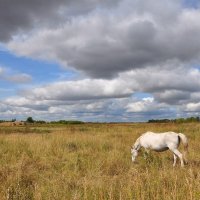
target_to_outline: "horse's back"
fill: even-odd
[[[151,136],[155,137],[159,136],[157,137],[170,136],[178,136],[178,133],[172,132],[173,131],[165,132],[159,132],[155,133],[155,132],[148,131],[141,135],[142,136]]]
[[[177,140],[179,136],[178,133],[172,132],[173,131],[159,133],[151,132],[149,131],[147,132],[141,135],[143,136],[140,137],[144,138],[153,139],[158,140],[156,139],[171,141],[175,141]]]

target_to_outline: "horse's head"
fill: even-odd
[[[132,161],[133,162],[134,162],[138,154],[138,150],[133,146],[134,147],[131,147]]]

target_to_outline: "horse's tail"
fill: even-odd
[[[187,137],[183,134],[182,133],[178,133],[178,135],[180,138],[183,144],[184,148],[184,154],[183,155],[186,162],[187,162],[186,155],[187,152],[188,154],[188,141]]]

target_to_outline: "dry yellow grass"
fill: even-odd
[[[200,124],[151,124],[140,123],[136,124],[86,124],[80,125],[54,126],[46,125],[38,127],[1,127],[0,132],[0,196],[2,200],[7,199],[29,200],[34,199],[38,200],[42,199],[73,200],[87,200],[100,199],[119,200],[133,199],[140,200],[183,200],[192,199],[196,200],[200,199],[200,128]],[[172,166],[172,156],[170,152],[156,153],[152,153],[147,160],[143,159],[142,155],[138,157],[137,165],[131,163],[130,147],[135,140],[139,135],[148,130],[158,132],[169,131],[184,132],[189,137],[189,164],[183,169],[180,168],[180,161],[174,169]]]

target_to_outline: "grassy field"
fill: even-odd
[[[152,124],[138,123],[136,124],[92,124],[57,126],[48,125],[38,126],[16,127],[0,127],[0,199],[19,200],[45,199],[52,200],[91,200],[95,199],[124,200],[128,199],[135,200],[185,200],[189,199],[200,200],[200,124],[196,123],[190,124]],[[136,164],[131,163],[130,147],[138,136],[147,130],[157,132],[172,131],[185,133],[189,139],[189,164],[184,168],[180,168],[180,160],[175,168],[172,167],[173,159],[173,155],[169,152],[157,153],[153,151],[146,161],[141,154],[138,158]]]

